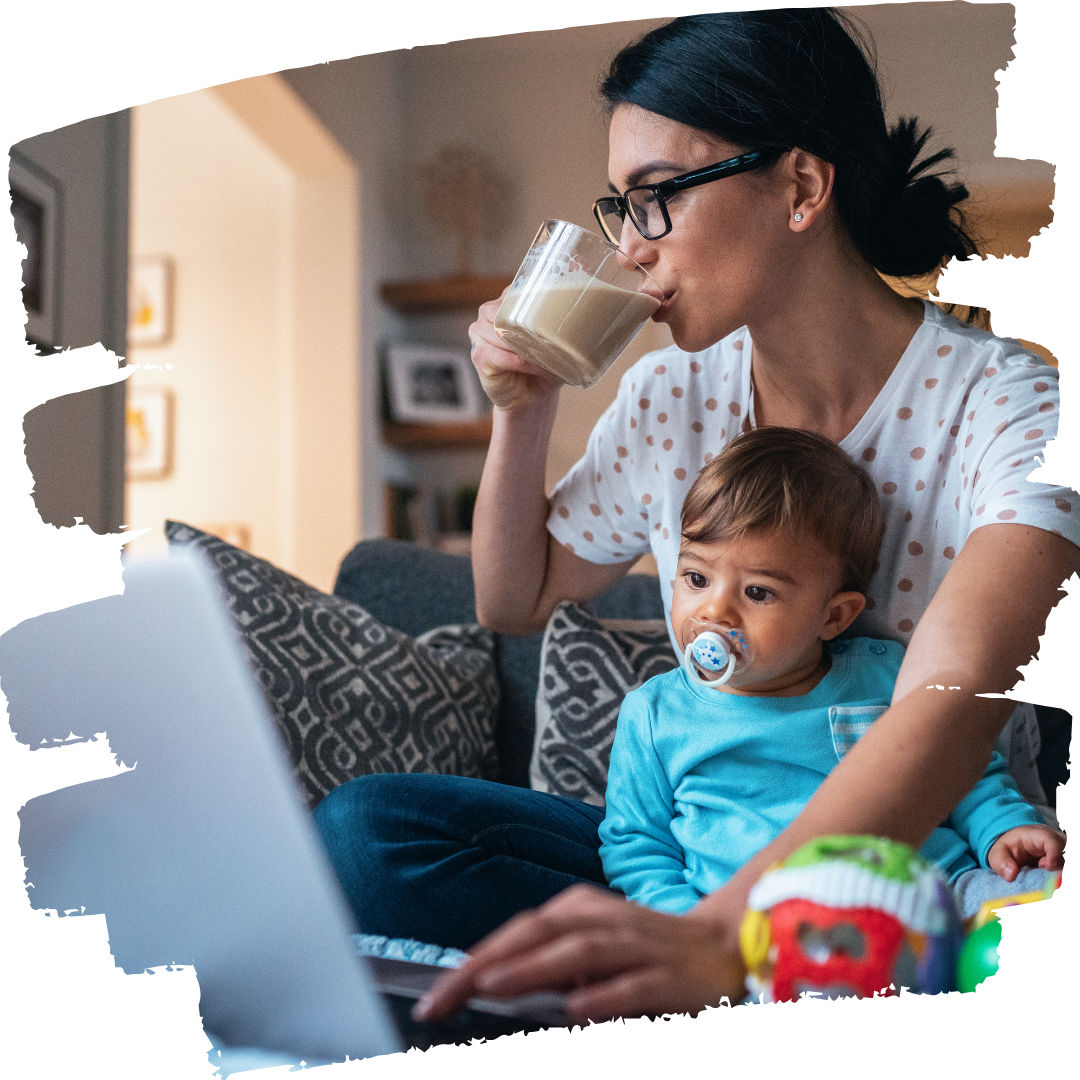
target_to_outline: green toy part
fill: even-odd
[[[913,861],[916,869],[922,861],[915,850],[905,844],[873,836],[847,836],[839,835],[820,837],[803,845],[784,862],[784,867],[791,868],[813,865],[828,861],[846,861],[859,865],[878,876],[908,884],[915,880]]]
[[[998,971],[999,963],[999,947],[1002,930],[1000,920],[995,916],[968,936],[961,947],[957,961],[956,976],[957,988],[962,992],[973,992],[978,985]]]

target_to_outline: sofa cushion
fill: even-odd
[[[552,614],[544,634],[539,685],[536,706],[536,732],[530,772],[531,786],[536,790],[562,795],[603,807],[608,766],[621,703],[626,694],[654,676],[671,670],[678,665],[664,620],[602,620],[574,603],[564,602]]]
[[[274,713],[295,770],[312,806],[339,784],[360,775],[387,772],[428,772],[494,779],[499,771],[494,736],[498,699],[491,634],[474,623],[436,628],[414,640],[348,600],[324,593],[266,562],[206,533],[170,520],[164,529],[171,543],[201,549],[215,568],[229,608]]]
[[[412,635],[447,622],[476,622],[475,599],[471,562],[467,556],[451,555],[398,540],[370,540],[359,543],[342,561],[334,588],[335,594],[362,606],[380,621]],[[543,635],[519,636],[495,634],[495,659],[500,691],[500,707],[496,735],[500,781],[528,788],[530,762],[534,746],[535,710]],[[646,575],[628,575],[583,606],[601,618],[662,619],[664,614],[658,578]]]

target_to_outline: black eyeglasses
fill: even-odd
[[[594,203],[593,212],[606,237],[616,246],[620,243],[624,219],[628,215],[639,233],[647,240],[657,240],[671,232],[672,226],[666,202],[672,195],[687,189],[755,169],[775,160],[781,151],[752,151],[704,168],[677,176],[657,184],[630,188],[620,196],[602,197]]]

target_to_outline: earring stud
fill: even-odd
[[[803,215],[800,213],[796,213],[794,216],[794,221],[799,222],[803,219]]]

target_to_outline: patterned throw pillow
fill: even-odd
[[[604,806],[608,764],[619,711],[624,696],[653,676],[672,670],[677,664],[664,620],[600,620],[576,604],[565,602],[555,609],[544,632],[536,710],[536,733],[530,772],[531,788],[570,797],[598,806]]]
[[[374,773],[428,772],[494,779],[497,774],[494,728],[499,700],[491,634],[477,625],[439,627],[415,639],[379,623],[361,607],[322,592],[266,562],[204,532],[170,520],[164,529],[171,543],[200,548],[211,561],[226,594],[227,603],[270,704],[300,782],[313,806],[335,787],[354,777]]]

